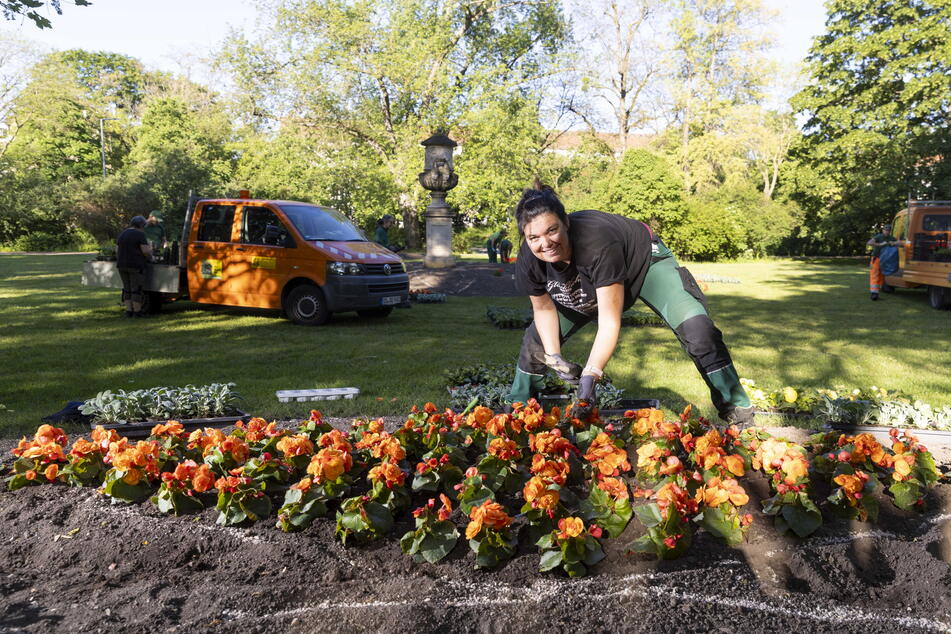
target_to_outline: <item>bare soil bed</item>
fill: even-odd
[[[149,501],[138,505],[114,504],[94,490],[50,485],[0,492],[0,514],[6,526],[0,538],[0,632],[266,632],[435,631],[458,632],[614,631],[655,632],[708,631],[808,631],[875,632],[951,630],[951,484],[940,484],[930,492],[923,513],[901,512],[882,497],[882,514],[877,525],[826,518],[823,527],[807,540],[779,537],[758,504],[770,492],[763,477],[745,477],[755,520],[746,543],[736,550],[700,531],[687,556],[669,563],[626,553],[624,547],[644,530],[635,519],[619,539],[603,541],[608,557],[585,579],[572,580],[560,574],[538,573],[538,553],[524,542],[515,558],[496,571],[479,571],[464,539],[446,559],[436,564],[415,564],[399,550],[398,537],[412,526],[412,516],[401,518],[391,536],[375,545],[343,547],[334,537],[334,519],[320,519],[302,533],[284,534],[268,520],[237,529],[216,526],[214,509],[183,517],[164,516]],[[0,441],[0,450],[8,457],[12,441]],[[346,427],[350,421],[334,420],[335,426]],[[388,428],[403,422],[393,417]]]

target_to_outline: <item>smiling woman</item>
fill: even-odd
[[[678,265],[671,252],[646,224],[636,220],[592,210],[581,211],[568,215],[552,189],[536,181],[534,188],[525,191],[516,209],[516,220],[524,241],[517,260],[516,283],[532,302],[535,322],[526,330],[509,402],[525,402],[538,392],[547,366],[563,379],[579,384],[576,417],[587,418],[595,404],[594,384],[602,378],[604,368],[617,347],[621,314],[639,298],[667,322],[701,373],[721,419],[745,425],[752,422],[752,409],[721,335],[706,312],[706,299],[690,272]],[[561,343],[595,318],[599,327],[584,369],[561,356]]]

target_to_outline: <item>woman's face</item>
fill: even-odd
[[[546,262],[570,262],[571,248],[568,236],[568,226],[554,213],[548,212],[535,217],[523,227],[525,239],[532,253],[539,259]]]

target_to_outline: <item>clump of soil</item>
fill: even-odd
[[[745,510],[756,517],[746,543],[735,550],[701,531],[685,557],[668,563],[626,553],[626,545],[644,531],[636,520],[619,539],[603,541],[608,556],[586,579],[572,580],[560,574],[538,573],[538,553],[523,542],[516,557],[495,571],[479,571],[464,539],[447,558],[436,564],[415,564],[400,551],[397,538],[412,527],[412,516],[403,516],[388,539],[368,546],[343,546],[334,537],[334,518],[323,518],[301,533],[285,534],[273,526],[274,518],[238,528],[216,526],[214,508],[183,517],[162,515],[153,504],[115,504],[95,490],[49,485],[0,492],[0,513],[6,524],[0,543],[0,622],[1,632],[95,631],[346,632],[357,630],[475,632],[565,630],[684,631],[789,630],[878,632],[949,629],[951,610],[951,485],[941,483],[930,492],[923,513],[899,511],[881,496],[882,514],[877,525],[826,518],[823,527],[807,541],[778,536],[758,502],[770,492],[766,479],[756,473],[743,480],[752,500]],[[7,457],[11,442],[0,445]],[[390,429],[402,420],[387,419]]]

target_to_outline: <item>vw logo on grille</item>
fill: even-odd
[[[392,271],[392,269],[391,265],[387,263],[388,264],[384,264],[383,269],[383,273],[386,275],[390,275]]]

